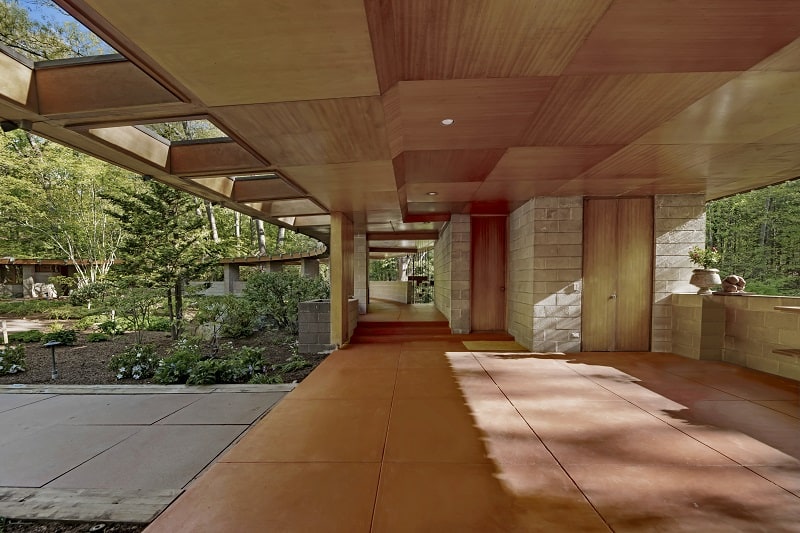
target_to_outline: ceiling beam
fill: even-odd
[[[367,232],[367,239],[373,241],[409,240],[434,240],[438,239],[439,235],[438,231],[411,231],[407,232]]]

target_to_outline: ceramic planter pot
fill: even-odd
[[[711,294],[711,287],[722,284],[718,269],[694,269],[689,283],[699,288],[697,294]]]

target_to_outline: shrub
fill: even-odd
[[[14,346],[8,345],[4,350],[0,350],[0,375],[13,374],[20,372],[24,372],[26,369],[25,348],[21,345]]]
[[[220,332],[222,336],[230,338],[243,338],[252,335],[254,330],[253,311],[252,305],[246,299],[230,295],[224,298],[225,313],[223,317]]]
[[[308,367],[312,365],[312,364],[301,356],[295,355],[288,359],[285,363],[275,366],[274,370],[282,374],[288,373],[300,370]]]
[[[330,288],[327,282],[321,278],[307,278],[294,271],[264,272],[252,275],[248,281],[244,293],[245,297],[252,305],[255,312],[263,316],[280,328],[286,329],[296,334],[298,330],[298,303],[304,301],[329,298]]]
[[[96,282],[72,290],[69,295],[69,301],[71,305],[80,307],[83,306],[90,306],[93,301],[98,300],[102,301],[111,292],[111,285],[106,282]]]
[[[107,316],[103,314],[93,314],[85,316],[74,323],[75,328],[82,331],[93,328],[104,321],[108,320]]]
[[[30,331],[17,332],[8,334],[9,342],[26,343],[40,342],[43,336],[41,332],[37,330],[32,330]]]
[[[154,375],[154,382],[164,384],[185,383],[189,377],[195,365],[203,358],[198,343],[185,339],[181,339],[173,344],[170,354],[158,362],[158,367]]]
[[[45,313],[50,309],[63,305],[57,301],[51,300],[26,300],[24,301],[14,301],[0,302],[0,315],[8,317],[24,317],[37,314]]]
[[[125,328],[121,321],[115,320],[105,320],[97,325],[99,330],[104,334],[113,336],[122,334],[125,332]]]
[[[118,354],[111,357],[109,364],[109,369],[116,374],[117,379],[132,378],[137,380],[149,378],[153,376],[158,366],[158,361],[155,351],[155,346],[150,344],[137,344]]]
[[[145,324],[144,329],[148,331],[171,331],[171,322],[168,317],[160,316],[150,316]]]
[[[247,383],[254,384],[279,384],[284,382],[283,376],[279,374],[255,374]]]
[[[76,343],[77,339],[77,332],[73,329],[65,329],[56,323],[51,325],[51,331],[42,335],[42,341],[46,343],[55,341],[60,342],[65,345],[72,345]]]
[[[108,341],[109,337],[109,336],[103,333],[90,333],[87,337],[87,342],[101,342]]]

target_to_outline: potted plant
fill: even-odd
[[[699,288],[697,294],[711,294],[710,287],[721,284],[721,280],[718,269],[712,267],[721,261],[721,254],[715,247],[703,249],[696,246],[690,250],[688,255],[693,264],[702,267],[694,270],[689,283]]]

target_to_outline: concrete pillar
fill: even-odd
[[[266,271],[269,272],[282,272],[283,270],[283,263],[281,262],[271,262],[273,261],[266,263]]]
[[[331,326],[331,343],[339,347],[349,340],[350,334],[350,322],[348,306],[348,297],[354,293],[354,271],[353,267],[354,241],[353,222],[340,212],[332,212],[331,217],[330,263],[331,299],[331,308],[330,312]]]
[[[358,306],[359,314],[366,314],[367,310],[369,295],[368,270],[369,270],[369,255],[367,238],[365,233],[358,233],[354,235],[354,255],[353,259],[354,271],[354,295],[358,302]]]
[[[223,265],[223,290],[224,294],[235,294],[235,286],[240,280],[240,268],[238,264],[227,263]]]
[[[320,264],[318,259],[314,258],[306,258],[302,260],[301,267],[301,272],[302,276],[310,278],[315,278],[319,277],[320,271]]]
[[[33,298],[33,293],[32,291],[35,280],[34,274],[35,272],[35,265],[22,265],[22,274],[23,296],[25,298]]]

